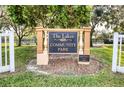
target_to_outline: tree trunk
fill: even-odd
[[[90,47],[93,47],[92,36],[92,31],[90,34]]]
[[[18,38],[18,46],[22,46],[21,45],[22,38]]]
[[[92,27],[90,35],[90,47],[93,47],[93,43],[92,38],[93,34],[95,31],[94,32],[94,27]]]

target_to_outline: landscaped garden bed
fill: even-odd
[[[41,74],[48,74],[63,75],[72,75],[77,76],[81,75],[94,74],[98,72],[102,67],[102,63],[99,63],[99,61],[93,58],[90,59],[90,63],[88,65],[84,64],[78,64],[78,55],[74,54],[70,55],[71,54],[67,55],[57,55],[53,54],[55,55],[49,55],[49,64],[47,65],[37,65],[36,63],[36,59],[30,61],[28,65],[27,64],[27,69],[30,71]]]

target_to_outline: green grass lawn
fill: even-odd
[[[26,71],[25,68],[26,65],[30,59],[36,58],[36,47],[34,46],[23,46],[21,47],[15,47],[15,54],[16,70],[20,70],[17,72],[12,74],[10,73],[0,74],[0,86],[20,86],[22,87],[27,86],[38,87],[42,86],[46,87],[50,86],[55,87],[59,87],[63,86],[68,87],[74,87],[89,86],[93,86],[93,87],[97,86],[101,87],[102,85],[103,87],[110,86],[124,86],[124,74],[115,73],[117,74],[115,74],[111,72],[112,56],[112,47],[96,48],[91,48],[91,52],[92,56],[96,57],[101,62],[104,64],[104,68],[98,73],[93,75],[86,75],[77,77],[75,76],[65,76],[41,75],[37,75],[33,73],[29,72]]]

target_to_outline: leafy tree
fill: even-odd
[[[51,27],[55,28],[53,27],[68,28],[80,28],[84,26],[89,26],[90,24],[90,15],[91,17],[90,13],[92,8],[91,6],[73,6],[69,5],[71,6],[48,6],[48,8],[50,11],[49,16],[47,18],[48,22],[47,20],[47,27]]]
[[[6,22],[5,17],[5,11],[4,13],[5,9],[5,6],[0,6],[0,29],[2,29],[3,25],[4,27]]]
[[[37,25],[42,25],[44,27],[54,28],[58,27],[65,28],[73,28],[77,27],[79,28],[83,26],[89,26],[90,24],[89,25],[90,21],[90,15],[91,17],[90,13],[92,8],[92,6],[70,6],[72,5],[68,6],[62,6],[60,5],[56,6],[58,5],[48,6],[42,6],[38,5],[40,6],[30,6],[33,9],[31,10],[32,12],[31,16],[34,18],[35,18],[35,23],[36,21]],[[25,15],[28,16],[28,15],[29,14]],[[28,7],[28,6],[24,6],[27,7]]]
[[[21,6],[17,5],[15,6],[8,6],[7,9],[7,13],[10,18],[12,28],[14,29],[16,34],[18,38],[18,46],[21,46],[21,41],[23,37],[27,36],[33,31],[33,27],[35,27],[36,26],[35,19],[32,15],[31,17],[32,13],[32,10],[31,12],[32,8],[30,6],[24,7],[26,6]]]
[[[124,27],[124,6],[123,5],[119,6],[118,6],[114,5],[116,6],[111,6],[110,10],[109,10],[108,14],[105,18],[105,22],[106,21],[108,26],[111,26],[113,30],[117,32],[118,30],[118,32],[123,31]]]
[[[92,6],[21,6],[17,5],[15,6],[7,6],[6,17],[7,22],[5,23],[7,28],[13,28],[15,31],[19,41],[18,46],[21,46],[21,41],[23,37],[27,36],[32,32],[34,27],[37,25],[44,26],[42,27],[49,28],[57,28],[55,27],[64,28],[82,28],[84,26],[89,26],[90,20],[91,13],[90,15],[90,13],[92,9]]]
[[[90,37],[91,35],[90,39],[90,43],[91,47],[93,46],[92,39],[93,33],[95,32],[95,28],[100,22],[102,26],[102,23],[106,22],[106,18],[108,15],[110,11],[111,7],[107,5],[94,5],[93,8],[91,20],[91,28],[92,26],[91,30],[91,34]]]
[[[95,31],[94,30],[95,26],[99,23],[101,23],[101,24],[105,22],[107,23],[106,26],[106,28],[110,28],[109,27],[115,31],[118,32],[116,31],[120,32],[121,30],[121,33],[124,29],[124,6],[123,5],[119,6],[115,5],[108,5],[110,6],[106,5],[101,5],[97,6],[93,6],[93,11],[94,9],[92,18],[91,23],[92,21],[92,30],[91,37],[92,39],[92,35]],[[91,44],[92,46],[92,41]]]
[[[55,27],[64,28],[81,28],[84,26],[89,26],[90,20],[91,22],[92,29],[91,34],[91,47],[92,45],[92,36],[95,31],[94,30],[94,29],[98,23],[102,23],[107,22],[107,23],[106,27],[110,27],[116,31],[122,31],[124,26],[124,17],[123,19],[124,13],[124,6],[108,6],[104,5],[98,6],[70,6],[72,5],[66,6],[57,6],[53,5],[55,6],[8,6],[8,10],[7,14],[9,15],[10,19],[11,20],[7,23],[11,23],[11,25],[14,29],[15,30],[20,42],[23,37],[29,35],[33,28],[34,27],[37,25],[41,25],[46,28],[57,28]],[[91,10],[92,12],[92,17],[91,14]]]

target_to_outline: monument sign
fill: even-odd
[[[78,55],[78,64],[89,64],[90,60],[90,35],[91,27],[85,27],[81,29],[45,29],[41,27],[36,27],[37,37],[37,65],[48,65],[49,59],[49,54],[74,54],[74,53]],[[43,38],[44,35],[44,40]],[[79,37],[79,41],[78,39]]]

